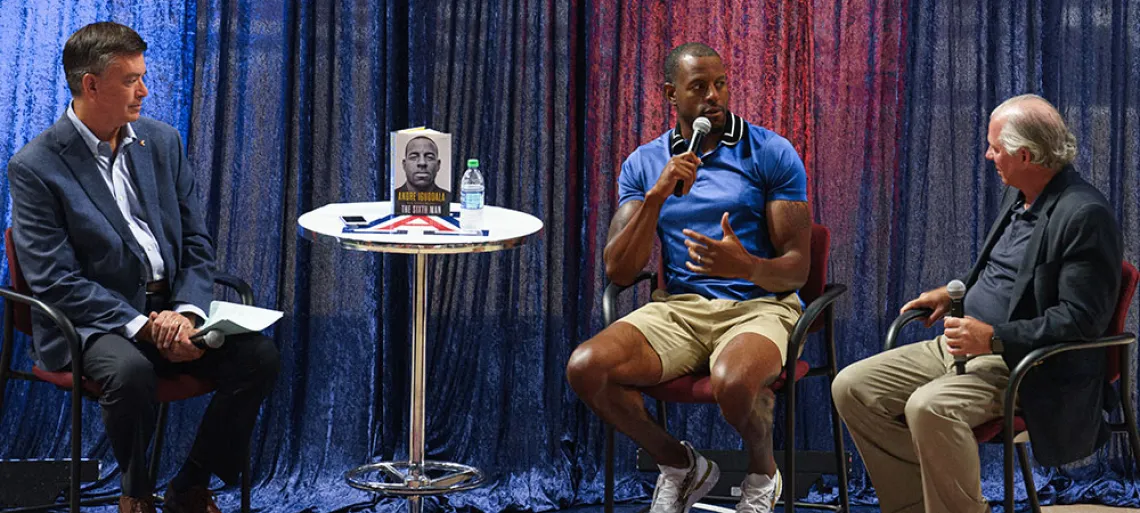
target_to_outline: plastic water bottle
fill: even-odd
[[[470,158],[467,162],[467,168],[461,179],[461,203],[460,218],[461,228],[465,230],[483,230],[483,214],[485,186],[483,178],[479,170],[479,160]]]

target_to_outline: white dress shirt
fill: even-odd
[[[145,263],[150,281],[159,281],[165,278],[165,264],[162,258],[157,241],[146,220],[134,181],[131,176],[128,160],[124,150],[137,141],[137,137],[129,122],[120,129],[120,139],[117,150],[113,152],[109,142],[99,140],[74,112],[73,106],[69,105],[67,115],[95,157],[97,168],[112,194],[136,241],[144,251],[146,258]],[[122,334],[128,338],[133,338],[149,319],[146,315],[140,315],[122,327]],[[199,307],[186,303],[176,303],[175,312],[192,312],[204,320],[207,316]]]

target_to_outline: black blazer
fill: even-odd
[[[1089,341],[1104,335],[1116,306],[1122,266],[1122,239],[1113,211],[1100,191],[1082,179],[1071,167],[1066,167],[1051,180],[1033,207],[1038,217],[1014,284],[1007,321],[994,326],[994,333],[1005,343],[1003,357],[1010,371],[1035,348],[1066,342]],[[1019,391],[1019,400],[1037,459],[1044,465],[1055,466],[1088,457],[1108,439],[1109,430],[1102,411],[1105,399],[1106,351],[1099,349],[1063,353],[1028,372]],[[999,216],[988,235],[982,252],[965,282],[970,286],[979,278],[993,247],[1010,219],[1009,211],[1025,197],[1016,189],[1006,188]]]

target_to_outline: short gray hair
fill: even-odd
[[[84,75],[90,73],[96,75],[103,73],[116,56],[142,54],[147,48],[147,44],[135,31],[124,25],[113,22],[100,22],[86,25],[70,36],[63,49],[63,63],[66,79],[73,96],[81,96],[83,89],[82,80]]]
[[[1031,154],[1031,163],[1054,169],[1059,169],[1071,163],[1077,155],[1077,142],[1075,136],[1068,129],[1061,115],[1053,105],[1042,97],[1030,94],[1010,98],[994,109],[990,116],[991,120],[1002,118],[1006,121],[997,140],[1007,153],[1013,154],[1024,148]]]

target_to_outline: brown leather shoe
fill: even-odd
[[[121,496],[119,502],[119,509],[120,513],[157,513],[153,496],[149,496],[144,498],[138,498],[125,496]]]
[[[165,513],[221,513],[213,498],[213,494],[206,487],[196,486],[181,492],[176,492],[171,486],[166,491],[163,509]]]

